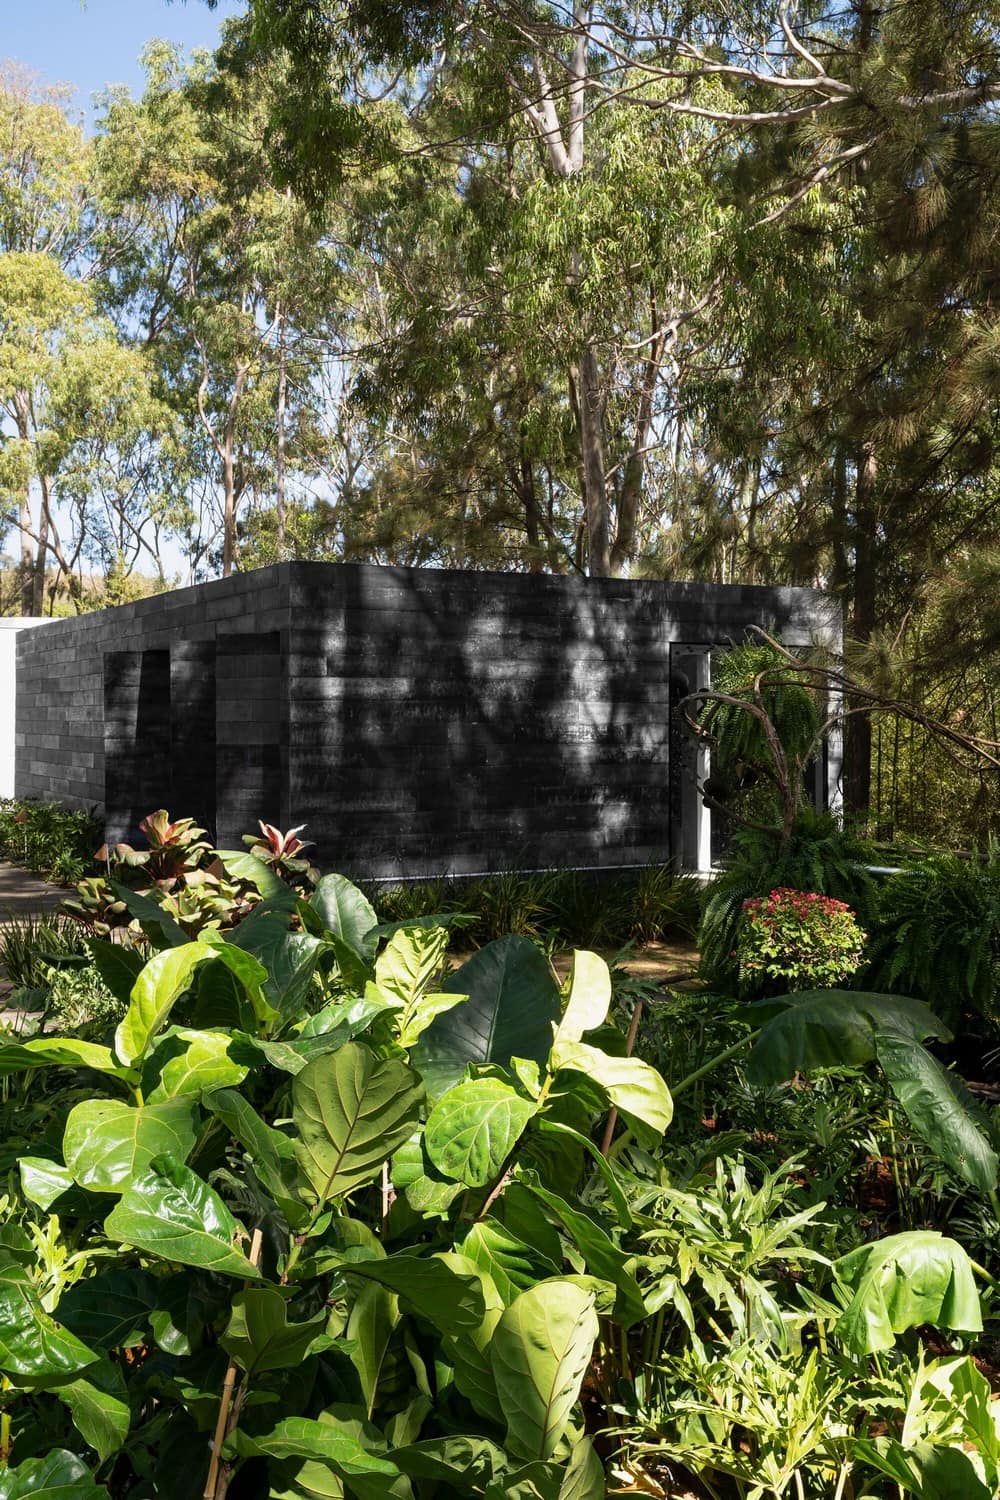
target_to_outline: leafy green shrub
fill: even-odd
[[[740,988],[744,994],[759,993],[769,981],[779,981],[784,989],[789,991],[836,987],[848,979],[857,971],[867,938],[847,904],[815,893],[776,887],[765,897],[748,898],[744,903],[737,939]]]
[[[53,960],[86,955],[85,939],[77,924],[60,916],[41,916],[7,913],[0,919],[0,968],[17,987],[34,988],[46,983]]]
[[[918,995],[951,1025],[970,1011],[1000,1022],[1000,852],[992,846],[986,856],[967,860],[951,854],[936,854],[923,859],[914,867],[887,879],[881,914],[870,945],[866,984],[885,991]]]
[[[100,825],[92,812],[64,808],[61,804],[17,799],[0,799],[0,857],[26,865],[32,872],[69,884],[75,883],[91,867],[102,836]]]
[[[707,889],[698,938],[702,974],[712,985],[733,986],[737,980],[736,939],[744,902],[779,887],[810,891],[846,902],[866,930],[872,932],[877,919],[879,891],[866,866],[876,862],[871,847],[847,829],[842,829],[831,815],[804,809],[796,820],[788,848],[781,854],[776,836],[748,829],[735,834],[728,866]]]

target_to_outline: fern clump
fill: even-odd
[[[952,1025],[970,1010],[997,1022],[1000,1018],[1000,852],[994,845],[985,856],[966,860],[950,852],[928,856],[912,868],[891,878],[886,886],[881,921],[870,946],[866,984],[873,989],[913,995],[925,1000],[947,1024]]]
[[[760,674],[768,674],[760,684],[760,705],[769,718],[787,759],[804,763],[814,750],[821,726],[815,692],[796,680],[786,658],[771,645],[748,643],[732,648],[721,655],[713,665],[713,687],[717,692],[749,702],[754,701],[754,685]],[[748,769],[770,767],[772,758],[761,720],[736,704],[711,701],[703,711],[702,724],[712,735],[715,769],[740,776]]]

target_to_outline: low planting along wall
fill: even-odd
[[[199,818],[225,847],[261,818],[284,825],[305,822],[323,866],[383,878],[562,865],[613,867],[691,854],[693,763],[671,729],[671,701],[692,686],[706,648],[740,638],[751,624],[774,625],[791,645],[839,636],[839,612],[814,591],[315,564],[284,564],[18,634],[16,793],[102,808],[111,839],[134,836],[139,817],[158,805]]]

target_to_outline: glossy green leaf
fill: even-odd
[[[281,1422],[267,1435],[250,1437],[239,1429],[231,1442],[237,1454],[267,1455],[277,1459],[300,1458],[315,1460],[327,1465],[361,1500],[385,1500],[389,1496],[406,1494],[404,1487],[394,1491],[392,1485],[403,1478],[398,1468],[389,1460],[372,1453],[351,1433],[339,1430],[333,1425],[302,1417],[290,1417]]]
[[[411,1056],[432,1094],[439,1094],[459,1083],[469,1062],[508,1064],[515,1055],[544,1065],[552,1044],[553,1026],[559,1022],[562,1007],[559,988],[543,954],[527,938],[512,936],[487,944],[443,982],[443,991],[467,995],[468,1001],[437,1017],[419,1039]]]
[[[121,1064],[107,1047],[75,1038],[60,1038],[38,1037],[23,1043],[13,1043],[0,1047],[0,1077],[20,1072],[48,1066],[64,1066],[77,1069],[84,1067],[128,1081],[132,1081],[135,1075],[131,1069]]]
[[[443,1095],[428,1118],[424,1134],[424,1147],[434,1167],[445,1176],[473,1187],[486,1186],[497,1177],[538,1106],[501,1081],[490,1078],[479,1078],[460,1084]]]
[[[255,955],[235,941],[229,941],[213,930],[207,928],[199,936],[199,941],[211,949],[215,961],[227,968],[242,987],[259,1024],[265,1026],[277,1020],[282,1007],[268,994],[269,971]]]
[[[376,913],[362,892],[345,877],[336,873],[322,876],[308,902],[321,919],[325,929],[339,939],[366,965],[371,965],[375,957],[377,936],[374,930],[378,924]]]
[[[353,1346],[352,1359],[359,1377],[368,1415],[374,1410],[379,1394],[379,1387],[389,1363],[389,1351],[400,1319],[397,1297],[386,1288],[374,1282],[364,1286],[355,1301],[350,1313],[346,1333]]]
[[[258,919],[252,917],[237,928],[228,947],[250,954],[264,970],[262,985],[267,1004],[275,1013],[290,1017],[300,1013],[310,989],[312,978],[324,947],[321,941],[308,933],[288,932],[288,914],[283,912],[266,912]]]
[[[256,1279],[260,1273],[237,1247],[237,1239],[250,1240],[213,1189],[189,1169],[168,1159],[158,1158],[149,1171],[135,1178],[105,1222],[105,1234],[114,1242],[127,1244],[165,1261],[194,1266],[221,1274]]]
[[[982,1331],[982,1317],[972,1267],[966,1252],[955,1242],[934,1231],[912,1231],[890,1236],[863,1246],[834,1262],[834,1270],[840,1282],[853,1293],[850,1303],[835,1325],[835,1334],[853,1353],[864,1354],[892,1347],[897,1333],[927,1323],[964,1332]]]
[[[287,1302],[274,1287],[253,1287],[245,1289],[234,1298],[232,1315],[220,1342],[232,1359],[251,1377],[272,1370],[294,1367],[304,1359],[310,1346],[326,1326],[325,1311],[304,1322],[289,1322]]]
[[[958,1447],[921,1443],[905,1446],[894,1439],[878,1438],[874,1440],[856,1440],[852,1448],[859,1461],[869,1465],[893,1480],[907,1500],[995,1500],[996,1488],[984,1482],[973,1457]]]
[[[430,984],[443,965],[449,941],[447,931],[439,928],[403,928],[395,933],[375,962],[375,984],[398,1007],[406,1013]]]
[[[294,1143],[299,1166],[320,1203],[343,1195],[375,1178],[385,1160],[411,1135],[423,1097],[423,1086],[410,1068],[396,1059],[378,1061],[368,1048],[352,1041],[335,1053],[312,1062],[295,1076],[292,1087],[292,1113],[299,1139]]]
[[[304,1208],[296,1202],[298,1174],[294,1143],[290,1137],[266,1124],[243,1095],[234,1090],[223,1089],[204,1095],[203,1106],[217,1116],[249,1155],[256,1176],[283,1210],[293,1227],[300,1227],[307,1217]]]
[[[190,986],[196,969],[213,956],[213,951],[207,944],[196,942],[166,949],[154,955],[143,968],[133,986],[128,1012],[119,1025],[115,1037],[115,1049],[120,1062],[131,1065],[142,1061],[156,1035],[165,1023],[174,1004]]]
[[[480,1279],[475,1273],[456,1270],[440,1255],[422,1256],[400,1253],[350,1266],[347,1274],[378,1282],[399,1296],[401,1300],[445,1333],[457,1334],[480,1325],[485,1314],[485,1305]]]
[[[559,1266],[513,1234],[494,1219],[489,1217],[474,1224],[459,1247],[459,1251],[490,1277],[505,1305],[514,1301],[518,1295],[541,1279],[558,1275]]]
[[[170,1156],[182,1163],[193,1149],[196,1138],[196,1103],[189,1099],[171,1099],[140,1107],[116,1101],[94,1099],[82,1102],[71,1110],[67,1118],[62,1145],[66,1164],[79,1186],[98,1192],[121,1192],[137,1176],[146,1172],[155,1156]]]
[[[102,1462],[120,1450],[128,1435],[130,1424],[130,1410],[126,1386],[120,1367],[105,1359],[87,1369],[86,1375],[59,1388],[59,1397],[69,1408],[74,1425]]]
[[[455,1270],[478,1275],[485,1310],[480,1326],[464,1330],[460,1335],[445,1335],[442,1341],[444,1351],[451,1362],[457,1387],[477,1412],[500,1428],[504,1426],[504,1414],[498,1398],[489,1353],[492,1335],[503,1311],[505,1304],[490,1275],[468,1257],[452,1252],[444,1257]]]
[[[136,948],[95,937],[88,937],[87,944],[94,966],[106,987],[121,1004],[128,1004],[134,984],[144,964],[144,957]]]
[[[149,1315],[156,1306],[164,1281],[136,1267],[119,1266],[78,1282],[63,1292],[58,1305],[58,1316],[64,1326],[85,1342],[102,1351],[135,1347],[146,1339]]]
[[[112,880],[110,884],[116,898],[124,903],[131,916],[138,920],[143,931],[157,949],[186,946],[189,941],[188,935],[166,910],[151,898]]]
[[[982,1192],[987,1193],[997,1188],[998,1157],[978,1126],[966,1102],[972,1100],[920,1043],[906,1037],[882,1034],[876,1037],[876,1055],[894,1093],[902,1105],[911,1124],[933,1150],[960,1176]]]
[[[97,1484],[92,1473],[77,1456],[63,1449],[54,1449],[41,1457],[29,1459],[8,1470],[0,1471],[0,1500],[97,1500],[108,1495],[106,1489]]]
[[[73,1174],[60,1163],[43,1158],[21,1157],[18,1162],[22,1191],[25,1197],[45,1211],[65,1192],[74,1186]]]
[[[551,1458],[572,1416],[598,1333],[598,1322],[592,1294],[563,1280],[548,1280],[523,1292],[505,1310],[495,1328],[489,1350],[498,1396],[507,1420],[507,1447],[515,1456],[527,1460]]]
[[[608,964],[596,954],[588,951],[575,951],[573,957],[568,983],[568,996],[565,1009],[556,1031],[556,1042],[567,1043],[580,1041],[584,1033],[602,1025],[607,1016],[611,1001],[611,979]]]
[[[272,910],[293,910],[297,898],[296,892],[265,863],[247,851],[220,849],[215,852],[227,875],[252,887]]]
[[[673,1112],[672,1100],[666,1084],[657,1071],[639,1058],[612,1056],[583,1042],[559,1042],[553,1046],[550,1065],[555,1070],[567,1069],[581,1074],[598,1085],[617,1109],[644,1124],[657,1134],[662,1134],[670,1124]]]
[[[561,1135],[577,1143],[590,1157],[605,1183],[620,1226],[624,1228],[631,1228],[633,1220],[622,1186],[613,1167],[594,1142],[580,1132],[563,1122],[543,1117],[538,1123],[538,1129],[543,1134]]]
[[[412,1478],[434,1481],[471,1493],[479,1492],[493,1476],[507,1467],[507,1458],[502,1448],[486,1438],[460,1435],[428,1439],[392,1450],[390,1458],[403,1472]]]
[[[229,1033],[176,1027],[159,1039],[147,1061],[159,1073],[155,1085],[146,1092],[146,1104],[201,1094],[203,1090],[237,1087],[247,1075],[248,1067],[233,1060],[229,1054],[232,1039]]]
[[[628,1268],[630,1257],[616,1246],[607,1231],[586,1213],[568,1203],[556,1194],[530,1182],[525,1184],[526,1190],[540,1201],[565,1232],[570,1241],[583,1256],[588,1272],[612,1284],[616,1291],[615,1318],[625,1328],[631,1327],[644,1317],[645,1309],[642,1294],[634,1276]]]
[[[603,1500],[606,1493],[606,1481],[603,1466],[590,1438],[584,1437],[574,1443],[572,1452],[565,1469],[558,1494],[558,1500]]]
[[[838,990],[818,990],[798,993],[762,1002],[749,1009],[769,1017],[761,1028],[747,1061],[747,1076],[754,1085],[773,1085],[786,1082],[798,1072],[861,1066],[876,1059],[876,1035],[887,1034],[919,1041],[932,1036],[947,1040],[951,1035],[924,1003],[907,997]]]
[[[44,1310],[35,1291],[27,1285],[0,1280],[0,1372],[19,1384],[33,1384],[50,1387],[65,1383],[97,1360],[100,1356]]]

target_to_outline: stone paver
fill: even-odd
[[[7,915],[38,914],[55,910],[68,894],[67,888],[45,882],[21,867],[0,861],[0,922]]]

